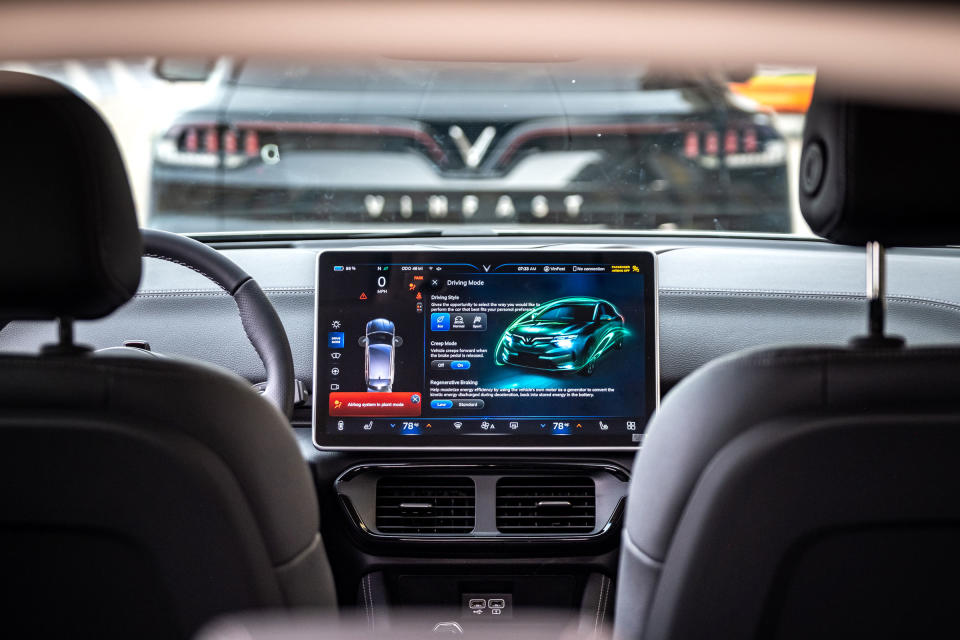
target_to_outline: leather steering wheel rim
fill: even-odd
[[[256,281],[235,263],[219,252],[196,240],[170,232],[148,229],[141,229],[145,257],[160,259],[186,267],[208,278],[232,297],[238,308],[240,319],[247,336],[263,364],[266,372],[266,386],[262,395],[290,420],[293,410],[295,382],[293,358],[287,334],[273,306]]]

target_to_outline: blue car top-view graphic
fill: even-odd
[[[576,371],[583,375],[593,375],[597,361],[610,349],[621,349],[626,332],[623,314],[610,302],[592,297],[565,297],[542,304],[516,318],[502,335],[496,348],[496,364],[507,364],[556,371]]]
[[[364,368],[367,391],[376,392],[391,392],[394,380],[394,354],[395,348],[401,346],[404,340],[399,336],[395,335],[395,326],[393,322],[384,318],[376,318],[367,323],[365,333],[359,340],[359,344],[364,347]]]

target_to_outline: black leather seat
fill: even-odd
[[[176,638],[189,636],[219,613],[274,607],[335,607],[334,585],[319,532],[318,502],[311,476],[286,419],[237,375],[203,363],[164,358],[134,359],[52,349],[42,355],[0,355],[0,578],[4,585],[3,630],[10,637]],[[108,314],[133,296],[140,279],[141,242],[131,195],[118,149],[107,127],[90,106],[54,82],[21,74],[0,73],[0,138],[6,147],[0,161],[3,214],[0,248],[0,322],[13,319],[97,318]]]
[[[623,538],[615,621],[615,638],[893,638],[956,635],[960,624],[954,615],[960,559],[960,347],[913,348],[876,336],[844,346],[816,348],[768,348],[728,356],[703,367],[671,390],[653,419],[634,467]],[[954,202],[953,151],[960,142],[960,115],[869,104],[833,98],[818,88],[806,123],[801,178],[801,207],[812,230],[833,241],[861,246],[874,241],[901,246],[936,245],[960,242],[960,226]]]

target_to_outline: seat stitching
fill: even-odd
[[[203,276],[218,286],[229,294],[229,292],[213,277],[199,268],[195,266],[171,257],[152,253],[144,253],[143,256],[145,257],[163,260],[169,262],[185,267]]]
[[[598,602],[595,617],[595,622],[594,629],[595,633],[599,631],[600,612],[604,596],[604,592],[606,585],[606,576],[601,574],[601,584],[600,593],[598,597]]]
[[[139,291],[134,295],[138,297],[190,295],[227,296],[231,295],[221,289],[215,290],[209,290],[193,288],[182,288],[178,289],[146,289]],[[301,287],[261,287],[265,292],[274,293],[313,294],[315,288]]]
[[[367,582],[370,602],[371,610],[371,630],[375,630],[375,622],[376,616],[375,609],[375,605],[372,593],[372,579],[371,574],[367,574]]]
[[[740,363],[745,362],[761,366],[773,366],[807,364],[815,364],[823,362],[836,363],[855,363],[864,361],[879,362],[901,362],[921,361],[927,359],[943,359],[960,357],[960,349],[952,348],[917,351],[896,351],[884,350],[849,352],[822,352],[807,354],[795,354],[765,353],[748,355],[732,360],[731,363]]]
[[[364,598],[365,604],[369,602],[369,607],[367,607],[367,617],[368,625],[372,631],[374,627],[374,615],[373,608],[372,593],[369,587],[370,574],[366,574],[362,579],[361,583],[364,593]]]
[[[600,617],[597,629],[598,633],[602,627],[605,617],[606,607],[606,603],[612,590],[612,578],[607,578],[607,584],[608,586],[607,591],[603,599],[603,603],[600,609]]]
[[[709,297],[739,297],[806,300],[831,300],[864,301],[865,295],[851,292],[819,292],[763,290],[680,288],[660,287],[659,292],[666,295],[695,295]],[[960,311],[960,304],[941,299],[920,297],[898,294],[887,294],[887,300],[955,311]]]
[[[370,622],[370,618],[369,607],[367,601],[367,596],[364,581],[366,576],[362,576],[360,585],[361,589],[361,602],[363,606],[366,620],[369,627]]]

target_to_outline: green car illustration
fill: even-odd
[[[592,375],[601,356],[611,349],[621,349],[626,332],[623,315],[611,302],[591,297],[564,297],[547,302],[517,317],[501,336],[496,348],[496,363],[556,371],[574,371],[587,376]]]

